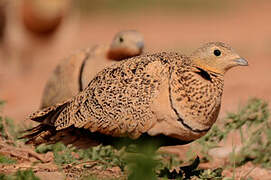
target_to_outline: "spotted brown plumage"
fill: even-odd
[[[93,77],[101,70],[106,67],[113,64],[117,61],[123,60],[125,58],[136,56],[141,54],[143,50],[144,44],[143,36],[139,32],[132,30],[128,30],[126,31],[122,31],[116,34],[110,46],[104,45],[99,45],[92,48],[88,48],[77,52],[71,56],[67,58],[62,60],[56,68],[47,82],[44,90],[41,105],[41,109],[64,101],[74,96],[85,88]],[[120,42],[120,38],[122,39]]]
[[[177,53],[169,53],[163,52],[150,55],[143,55],[119,62],[101,71],[91,80],[86,89],[74,97],[61,104],[55,105],[36,112],[31,115],[30,119],[41,123],[39,126],[31,130],[25,137],[29,139],[28,143],[38,144],[58,141],[64,138],[72,137],[69,143],[77,142],[79,137],[69,132],[88,131],[88,136],[83,139],[91,139],[94,144],[114,142],[111,137],[119,139],[124,138],[128,138],[136,141],[144,137],[163,139],[160,145],[174,145],[195,140],[206,134],[216,120],[220,109],[223,86],[223,77],[226,71],[232,67],[241,65],[242,66],[247,65],[247,61],[241,58],[234,50],[224,43],[216,42],[208,43],[195,51],[191,56],[187,56]],[[110,137],[110,141],[106,141]]]

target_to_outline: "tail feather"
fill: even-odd
[[[41,110],[39,110],[35,112],[30,115],[29,114],[29,119],[43,124],[47,124],[53,126],[55,121],[58,116],[67,105],[69,102],[70,101],[65,101],[67,102],[63,103],[48,107]]]
[[[92,138],[90,134],[92,134],[90,132],[84,129],[78,129],[74,127],[71,127],[58,131],[52,126],[44,124],[41,124],[33,128],[29,129],[25,131],[27,134],[19,138],[22,139],[28,139],[25,144],[32,144],[35,146],[45,143],[46,144],[52,144],[60,141],[64,144],[67,145],[71,144],[76,147],[79,148],[83,149],[98,145],[101,143],[97,140]]]
[[[25,132],[29,133],[19,138],[22,139],[29,139],[26,142],[26,144],[34,144],[36,146],[43,143],[48,143],[51,136],[55,136],[53,135],[56,134],[56,130],[52,126],[41,124],[33,128],[26,130]]]
[[[25,144],[31,144],[38,145],[44,143],[51,143],[51,142],[50,138],[56,135],[56,129],[54,126],[55,119],[58,115],[64,109],[66,105],[69,101],[67,101],[67,102],[48,107],[41,110],[39,110],[30,115],[29,118],[34,121],[41,123],[41,124],[33,128],[29,129],[25,131],[26,135],[23,136],[19,139],[24,139],[24,138],[28,139]]]
[[[43,143],[48,144],[55,143],[61,141],[66,145],[71,144],[79,148],[86,148],[100,144],[100,142],[94,138],[93,139],[92,133],[88,130],[81,128],[75,128],[74,126],[70,126],[66,128],[60,130],[56,130],[55,123],[59,115],[70,103],[70,99],[63,103],[48,107],[37,111],[29,116],[30,119],[40,123],[39,125],[33,128],[29,129],[25,131],[26,135],[22,136],[21,139],[25,138],[28,139],[25,144],[32,144],[36,146]]]

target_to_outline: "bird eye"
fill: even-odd
[[[121,43],[124,41],[123,37],[120,37],[119,40],[120,44]]]
[[[214,51],[214,55],[216,56],[220,56],[221,55],[221,51],[217,49],[215,50]]]

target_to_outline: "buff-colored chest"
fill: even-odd
[[[169,80],[163,82],[163,87],[158,97],[155,101],[152,107],[157,119],[157,123],[147,132],[152,135],[162,134],[183,140],[187,140],[187,141],[196,139],[206,134],[216,120],[219,112],[222,94],[223,82],[214,79],[210,80],[203,79],[201,75],[188,71],[184,71],[180,72],[176,71],[171,73]]]

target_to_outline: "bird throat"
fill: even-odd
[[[109,50],[107,54],[107,58],[110,60],[116,61],[120,61],[122,60],[130,57],[125,51],[125,49],[115,49],[113,50]]]
[[[131,57],[140,55],[141,53],[141,51],[132,50],[127,48],[119,48],[117,49],[110,49],[107,54],[107,58],[110,60],[116,61],[120,61]]]

